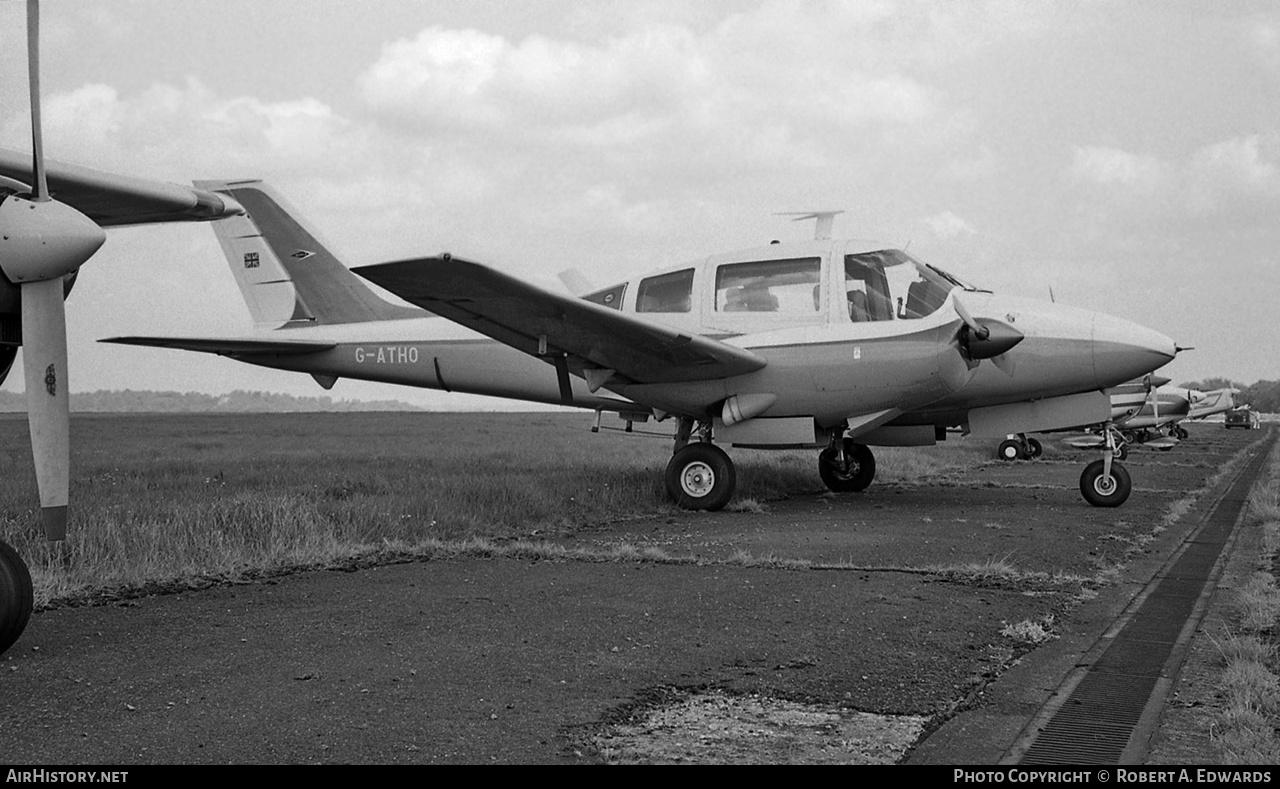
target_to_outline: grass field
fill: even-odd
[[[591,414],[396,413],[270,415],[75,415],[72,424],[72,499],[68,563],[53,560],[39,531],[36,493],[25,415],[0,415],[0,537],[14,546],[31,566],[38,605],[150,584],[188,584],[298,567],[324,566],[362,556],[410,552],[445,541],[526,539],[569,532],[590,524],[669,511],[661,476],[671,450],[670,440],[590,430]],[[821,489],[814,452],[734,451],[739,486],[731,508]],[[963,444],[927,450],[877,449],[877,483],[936,479],[987,456],[983,445]]]

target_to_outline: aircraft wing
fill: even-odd
[[[131,336],[101,339],[100,342],[129,345],[178,349],[210,353],[226,356],[235,356],[256,354],[295,355],[315,353],[335,348],[336,342],[242,338],[188,338]]]
[[[204,190],[175,184],[103,172],[86,167],[46,160],[46,175],[51,197],[72,207],[104,227],[167,222],[206,221],[242,214],[244,210],[230,198]],[[31,154],[0,148],[0,189],[28,190],[33,179]]]
[[[674,383],[724,378],[762,369],[767,362],[755,353],[702,336],[661,326],[598,304],[545,290],[480,264],[445,255],[440,257],[393,262],[353,269],[358,274],[414,304],[531,355],[546,358],[550,364],[565,358],[571,371],[586,377],[593,390],[609,383]]]

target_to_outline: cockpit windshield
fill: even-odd
[[[948,274],[915,260],[900,250],[882,250],[845,256],[845,287],[850,318],[854,322],[921,318],[931,314],[941,307],[950,291],[955,287],[970,288]]]

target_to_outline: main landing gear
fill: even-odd
[[[1033,459],[1039,458],[1043,453],[1043,447],[1037,439],[1028,437],[1023,433],[1016,436],[1011,436],[999,445],[997,452],[997,458],[1006,461]]]
[[[819,454],[819,474],[825,485],[834,492],[851,492],[862,491],[870,485],[874,478],[876,471],[875,459],[869,447],[854,443],[851,438],[841,438],[834,433],[831,444]]]
[[[1102,452],[1102,458],[1087,465],[1080,478],[1079,488],[1084,498],[1092,505],[1098,507],[1118,507],[1126,501],[1132,490],[1132,483],[1129,473],[1118,461],[1118,451],[1123,450],[1125,446],[1123,437],[1119,437],[1113,425],[1108,422],[1104,427],[1103,433],[1105,442]]]
[[[679,506],[686,509],[714,511],[723,508],[731,499],[736,486],[736,472],[732,461],[724,451],[712,443],[710,424],[701,423],[697,428],[698,440],[692,440],[695,429],[693,419],[681,419],[675,438],[675,448],[664,474],[665,487],[670,498]],[[819,454],[819,475],[830,490],[837,492],[862,491],[870,485],[876,474],[875,460],[870,448],[840,436],[842,431],[836,431],[829,446]]]
[[[708,441],[698,441],[684,446],[676,450],[667,466],[664,479],[668,494],[678,506],[686,509],[715,511],[723,508],[730,500],[736,486],[736,474],[732,461],[724,451]]]
[[[711,426],[702,422],[698,427],[698,441],[690,442],[695,423],[689,418],[681,418],[675,438],[674,452],[665,470],[664,481],[668,495],[677,505],[685,509],[714,511],[723,508],[730,500],[736,487],[736,473],[732,461],[723,450],[711,443]]]
[[[0,653],[6,651],[21,635],[33,610],[33,588],[29,571],[15,550],[5,542],[0,541]]]

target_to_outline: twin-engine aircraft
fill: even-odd
[[[325,388],[344,377],[566,405],[619,414],[624,421],[674,420],[674,451],[665,473],[666,489],[682,508],[721,509],[733,496],[736,470],[722,446],[768,449],[818,448],[818,474],[832,491],[862,491],[876,475],[872,446],[931,446],[953,430],[989,437],[1109,422],[1112,405],[1103,390],[1152,371],[1175,357],[1175,343],[1158,332],[1104,314],[986,292],[886,245],[828,238],[834,213],[817,213],[817,238],[710,256],[614,285],[577,298],[545,290],[490,267],[449,254],[347,269],[270,186],[260,181],[199,182],[195,185],[244,207],[248,214],[212,224],[258,330],[239,338],[119,337],[106,342],[202,351],[272,368],[310,373]],[[1130,493],[1129,476],[1108,451],[1081,474],[1081,491],[1094,506],[1119,506]],[[397,306],[376,295],[355,273],[417,306]]]

